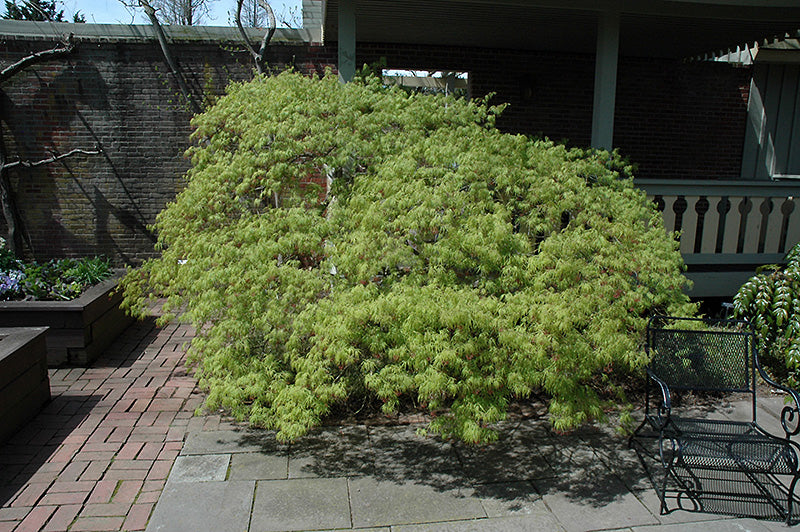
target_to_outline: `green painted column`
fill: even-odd
[[[594,93],[591,144],[592,148],[611,150],[613,142],[615,98],[616,94],[617,70],[619,50],[620,14],[618,9],[609,8],[599,13],[595,70]]]
[[[355,64],[356,58],[356,35],[355,6],[356,0],[339,0],[338,5],[338,69],[340,82],[345,83],[351,81],[354,77],[356,68]]]

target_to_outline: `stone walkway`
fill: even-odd
[[[659,502],[639,460],[619,436],[600,430],[588,430],[566,436],[554,436],[533,410],[506,423],[501,443],[482,450],[416,435],[417,424],[357,424],[322,428],[293,445],[278,444],[270,432],[247,429],[213,415],[193,416],[202,399],[185,368],[184,346],[193,333],[189,327],[172,325],[157,329],[150,320],[132,326],[91,368],[50,370],[53,400],[35,420],[0,449],[0,532],[45,530],[49,531],[126,530],[212,532],[355,529],[400,532],[451,531],[559,531],[620,530],[635,531],[734,530],[771,531],[787,529],[780,523],[681,511],[659,516]],[[762,415],[773,422],[781,398],[770,398]],[[743,413],[743,404],[732,404],[724,414],[735,419]]]

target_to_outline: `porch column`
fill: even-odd
[[[355,6],[356,0],[339,0],[338,5],[338,70],[340,82],[345,83],[351,81],[355,75],[356,39]]]
[[[595,66],[594,93],[591,144],[592,148],[611,150],[613,141],[615,99],[619,48],[620,14],[618,9],[610,8],[599,13],[597,42]]]

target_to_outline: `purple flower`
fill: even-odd
[[[22,271],[16,270],[12,270],[7,272],[0,272],[0,299],[5,300],[12,299],[21,293],[20,283],[25,279],[25,275]]]

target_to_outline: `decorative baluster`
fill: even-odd
[[[723,253],[723,244],[725,236],[728,217],[731,210],[731,202],[727,196],[722,196],[716,206],[716,227],[715,244],[713,250],[714,253]]]
[[[800,214],[798,211],[798,199],[790,196],[785,201],[781,210],[784,214],[784,231],[785,235],[782,239],[780,252],[787,252],[800,241]]]
[[[714,247],[716,234],[716,227],[715,223],[718,214],[715,209],[710,208],[712,201],[716,204],[720,199],[712,197],[710,201],[706,196],[701,196],[695,207],[698,216],[696,236],[694,247],[694,253],[710,253],[714,251]]]
[[[694,253],[695,249],[695,241],[697,237],[698,221],[698,214],[696,206],[701,196],[685,196],[685,211],[683,215],[681,242],[680,251],[685,255]]]
[[[670,233],[676,230],[675,226],[676,222],[675,204],[677,199],[675,196],[663,196],[663,209],[662,214],[664,221],[664,227]]]
[[[737,246],[737,253],[757,253],[758,239],[760,232],[761,220],[759,214],[754,207],[754,202],[748,198],[744,198],[739,207],[741,215],[739,234],[739,238]]]
[[[738,247],[740,230],[742,229],[742,206],[747,200],[747,198],[741,197],[729,197],[730,208],[727,214],[726,219],[723,238],[722,253],[730,254],[737,253]]]
[[[766,230],[762,229],[763,233],[765,230],[764,247],[760,252],[767,253],[779,253],[782,229],[782,223],[784,216],[780,207],[783,202],[783,198],[768,198],[764,202],[769,201],[770,205],[770,211],[767,220],[767,226]]]

